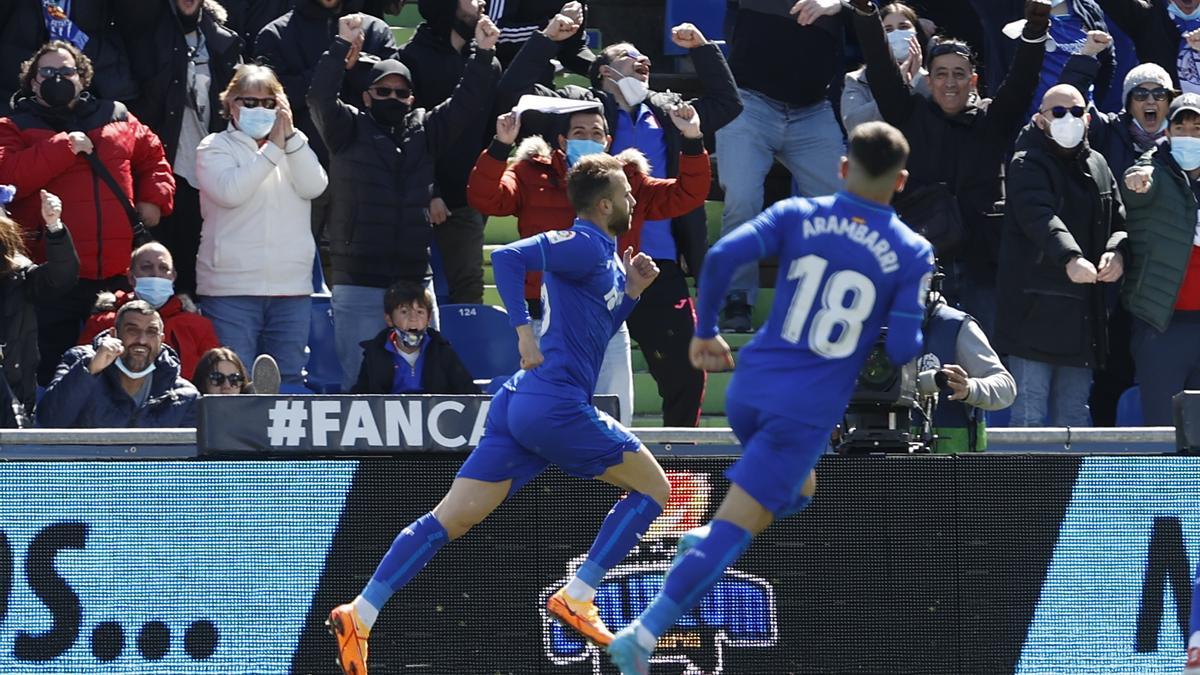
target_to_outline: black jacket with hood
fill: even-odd
[[[480,390],[449,342],[436,329],[428,328],[426,338],[429,342],[425,349],[421,378],[422,393],[433,394],[479,394]],[[363,348],[363,360],[356,384],[352,390],[353,394],[390,394],[396,370],[398,366],[392,353],[386,347],[392,328],[386,328],[371,339],[360,343]]]

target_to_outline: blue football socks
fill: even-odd
[[[749,546],[752,536],[749,532],[727,521],[716,520],[711,523],[708,535],[680,559],[672,568],[665,579],[663,588],[639,618],[640,624],[656,638],[660,637],[686,612],[696,605],[699,601],[716,583],[725,571]]]
[[[428,562],[449,539],[445,529],[432,513],[427,513],[404,529],[394,540],[360,597],[371,606],[375,615],[396,591],[408,583]]]
[[[607,572],[622,560],[637,543],[662,511],[662,507],[647,495],[632,491],[628,496],[616,503],[607,515],[583,565],[581,565],[567,590],[568,595],[577,600],[590,601]]]

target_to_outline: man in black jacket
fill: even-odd
[[[1018,392],[1012,411],[1011,426],[1089,426],[1088,402],[1093,370],[1104,366],[1108,350],[1103,284],[1119,281],[1127,251],[1123,204],[1105,158],[1086,144],[1086,112],[1084,96],[1071,85],[1057,85],[1048,90],[1032,123],[1020,135],[1007,178],[1011,198],[1007,201],[998,280],[999,299],[995,343],[997,350],[1007,354]]]
[[[1026,22],[1011,69],[991,102],[979,99],[976,89],[975,58],[969,46],[955,40],[932,45],[927,56],[931,93],[929,99],[911,90],[904,82],[889,47],[876,7],[870,0],[853,0],[854,27],[864,54],[868,79],[883,119],[903,131],[912,149],[907,166],[910,176],[908,185],[895,202],[901,217],[930,238],[947,275],[945,293],[951,303],[975,317],[990,337],[995,319],[996,270],[1001,228],[997,203],[1004,199],[1003,163],[1013,141],[1028,118],[1026,114],[1038,82],[1049,23],[1049,0],[1027,0]],[[921,215],[930,211],[953,211],[960,216],[957,236],[939,237],[925,229],[928,223]],[[920,213],[914,205],[920,196],[923,203]],[[930,209],[930,202],[938,201],[941,209]]]
[[[587,76],[595,59],[593,52],[588,48],[584,27],[586,23],[587,5],[586,0],[572,0],[564,4],[559,0],[491,0],[487,11],[494,17],[501,31],[501,37],[497,47],[497,57],[507,69],[528,39],[545,28],[559,13],[568,17],[581,28],[559,43],[556,58],[566,70],[582,75]],[[552,84],[554,73],[553,65],[547,62],[538,81],[546,86]]]
[[[353,393],[360,394],[477,394],[481,391],[448,341],[429,325],[434,307],[433,293],[421,284],[401,281],[389,288],[384,296],[384,310],[387,327],[370,340],[362,342],[363,361]]]
[[[229,123],[219,113],[221,106],[219,97],[232,78],[235,68],[241,61],[242,44],[237,34],[225,26],[225,8],[215,0],[126,0],[122,4],[121,26],[131,46],[134,73],[143,94],[130,105],[131,110],[160,137],[167,159],[173,168],[177,190],[173,214],[162,219],[153,236],[171,251],[177,270],[175,285],[177,292],[194,294],[196,282],[195,266],[202,222],[195,173],[196,147],[206,135],[223,130]]]
[[[466,185],[475,158],[488,142],[491,115],[473,117],[471,127],[463,129],[455,151],[438,158],[434,196],[429,205],[430,219],[434,226],[434,237],[441,255],[449,287],[450,302],[457,304],[481,304],[483,300],[483,251],[485,218],[467,204]],[[432,109],[451,97],[468,64],[476,55],[472,40],[475,27],[482,13],[483,0],[420,0],[419,9],[425,21],[419,25],[411,41],[401,48],[399,58],[412,72],[416,108]],[[492,66],[496,80],[500,75],[500,62],[493,59]]]
[[[462,132],[491,111],[495,88],[494,51],[498,30],[486,16],[481,16],[475,30],[476,51],[452,97],[431,110],[412,107],[414,100],[411,72],[397,60],[383,60],[371,67],[369,90],[361,95],[362,109],[344,103],[338,96],[353,46],[361,40],[366,23],[361,15],[348,15],[339,21],[339,33],[317,65],[307,99],[315,124],[330,151],[330,227],[335,339],[339,359],[346,375],[345,389],[352,387],[362,359],[361,342],[377,334],[385,326],[379,315],[385,289],[400,280],[425,284],[429,278],[429,247],[433,236],[428,214],[436,160],[451,149]],[[438,324],[435,306],[432,324]]]

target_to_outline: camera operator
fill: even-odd
[[[934,452],[949,453],[981,451],[987,447],[981,410],[999,410],[1009,407],[1017,397],[1015,379],[1005,368],[980,327],[973,317],[948,305],[940,293],[941,275],[936,275],[930,290],[924,332],[925,341],[924,350],[919,362],[918,393],[923,397],[935,397],[931,423],[938,439],[933,448]]]

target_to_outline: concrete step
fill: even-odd
[[[661,415],[662,405],[662,400],[658,393],[657,384],[648,373],[634,373],[634,415]],[[725,408],[725,394],[732,373],[710,373],[708,379],[706,393],[701,409],[703,414],[723,415]]]
[[[660,415],[634,415],[632,422],[633,428],[644,427],[662,427],[662,420]],[[722,415],[701,415],[699,426],[703,428],[726,428],[729,426],[727,418]]]

